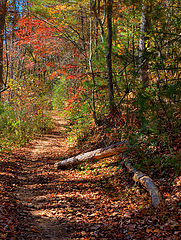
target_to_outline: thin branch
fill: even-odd
[[[6,87],[4,87],[4,88],[0,90],[0,94],[1,93],[5,91],[11,87],[8,86]]]

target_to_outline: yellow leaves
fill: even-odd
[[[161,231],[157,228],[153,230],[154,229],[148,228],[146,230],[147,233],[157,233]]]
[[[71,209],[68,209],[68,212],[75,212]]]
[[[149,40],[146,40],[145,43],[145,47],[148,48]]]
[[[64,13],[67,9],[66,5],[61,4],[53,7],[49,7],[48,9],[48,13],[51,15],[52,15],[60,14],[60,12]]]
[[[61,25],[65,28],[71,25],[72,23],[77,24],[78,24],[76,16],[79,16],[80,9],[85,9],[82,11],[87,11],[88,8],[89,10],[89,1],[85,0],[87,1],[76,1],[60,3],[56,5],[52,6],[46,6],[46,13],[47,11],[51,18],[51,20],[49,21],[53,22],[54,25]]]
[[[49,9],[49,11],[48,11],[50,15],[52,15],[56,13],[55,9]]]
[[[117,44],[118,52],[118,54],[122,54],[124,48],[123,44],[119,43],[121,44]]]
[[[131,11],[132,6],[122,5],[120,9],[119,8],[119,12],[124,14],[129,13],[130,9]]]
[[[61,4],[56,6],[55,5],[55,9],[58,11],[62,11],[70,9],[65,5]]]
[[[123,48],[123,44],[117,44],[117,47],[122,50]]]
[[[4,233],[0,235],[1,239],[6,239],[7,235],[8,234]]]
[[[69,6],[65,4],[60,4],[53,7],[50,7],[48,10],[49,14],[52,15],[59,14],[57,15],[64,14],[66,12],[71,11],[72,10],[72,6],[73,5]]]

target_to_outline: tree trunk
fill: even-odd
[[[4,35],[5,19],[7,3],[7,0],[1,0],[0,3],[0,99],[1,97],[1,91],[3,91],[4,87],[5,89],[3,78],[3,51],[4,39]]]
[[[64,160],[59,162],[55,163],[55,167],[59,168],[60,169],[68,169],[72,167],[82,163],[86,161],[96,160],[108,157],[119,154],[120,153],[127,148],[125,145],[126,141],[111,145],[108,147],[102,148],[78,155]]]
[[[92,3],[91,5],[91,0],[90,1],[90,32],[89,47],[89,68],[91,73],[92,81],[92,102],[93,118],[95,123],[97,123],[96,112],[95,97],[95,83],[96,85],[94,70],[93,72],[92,59],[93,54],[92,47],[92,16],[91,9]]]
[[[99,33],[98,24],[98,20],[95,16],[95,54],[97,61],[98,59],[97,51],[98,43],[98,37]],[[98,16],[99,16],[100,8],[100,0],[97,1],[99,2],[95,1],[95,11]]]
[[[140,33],[139,50],[139,62],[140,62],[139,66],[140,70],[139,69],[140,77],[140,81],[142,84],[143,88],[145,88],[147,86],[148,82],[148,71],[147,73],[148,67],[148,62],[146,54],[146,41],[147,37],[146,35],[148,31],[148,6],[144,4],[143,3],[142,9],[142,13],[140,27]]]
[[[96,20],[95,26],[96,30],[95,28],[95,46],[97,46],[98,42],[98,34],[99,32],[98,27],[100,27],[100,33],[102,41],[103,43],[105,38],[105,37],[103,25],[104,25],[106,17],[106,0],[104,0],[104,13],[103,18],[101,21],[100,14],[100,2],[102,1],[98,0],[98,2],[95,0],[94,3],[94,7],[92,9],[94,13],[95,17],[95,22]]]
[[[107,73],[108,91],[108,96],[109,100],[110,112],[114,112],[115,108],[114,93],[113,82],[112,65],[112,12],[113,0],[107,0],[107,52],[106,57],[107,69]]]

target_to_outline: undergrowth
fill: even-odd
[[[127,150],[123,153],[122,157],[126,156],[127,160],[131,161],[137,170],[143,171],[151,176],[156,177],[163,177],[167,176],[172,173],[176,174],[180,174],[180,166],[179,159],[181,159],[180,151],[179,150],[180,146],[180,142],[176,139],[172,139],[168,136],[162,139],[162,135],[158,136],[158,137],[138,129],[136,125],[134,130],[128,131],[128,127],[125,125],[117,124],[107,125],[97,126],[93,123],[91,124],[86,122],[84,123],[82,118],[82,124],[77,124],[69,125],[69,137],[67,141],[74,142],[74,146],[83,152],[90,151],[102,147],[108,146],[114,143],[122,141],[127,140]],[[122,161],[120,155],[120,162]],[[97,168],[95,171],[97,172]]]
[[[5,150],[10,149],[17,146],[21,146],[30,141],[36,134],[40,134],[45,132],[49,129],[52,128],[53,124],[49,115],[44,109],[44,111],[39,108],[35,110],[36,109],[30,108],[26,109],[19,106],[11,105],[9,103],[5,103],[0,105],[0,150],[7,149]]]

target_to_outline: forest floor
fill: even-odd
[[[54,167],[54,163],[62,159],[78,153],[77,149],[69,146],[66,142],[66,122],[61,119],[54,113],[52,117],[55,123],[55,128],[49,132],[37,138],[26,146],[15,150],[11,153],[7,152],[0,152],[0,239],[21,240],[30,240],[47,239],[51,240],[72,239],[126,239],[152,239],[175,240],[179,239],[179,196],[179,188],[181,181],[180,177],[168,176],[164,178],[153,179],[159,187],[164,201],[162,208],[156,210],[152,208],[149,195],[146,191],[133,183],[125,172],[120,168],[119,164],[115,158],[109,158],[84,165],[78,168],[64,171],[58,170]]]

